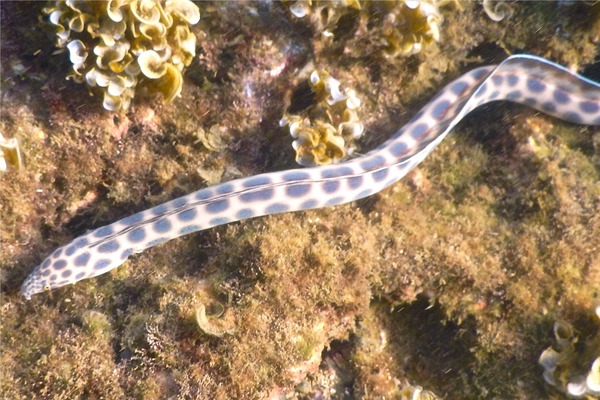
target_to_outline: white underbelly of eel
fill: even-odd
[[[69,284],[105,273],[119,266],[132,254],[186,234],[239,220],[272,214],[332,206],[354,201],[378,192],[402,178],[425,158],[466,114],[482,104],[498,100],[506,100],[526,105],[566,121],[589,125],[600,125],[600,85],[549,61],[534,56],[518,55],[509,58],[497,66],[486,66],[470,71],[448,85],[404,126],[379,147],[359,158],[335,165],[267,173],[224,183],[200,190],[96,229],[57,249],[37,266],[21,287],[21,292],[27,300],[34,294]]]

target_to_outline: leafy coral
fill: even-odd
[[[167,103],[180,94],[183,80],[182,73],[185,67],[189,66],[195,54],[196,38],[188,27],[199,22],[200,15],[198,7],[188,0],[123,0],[97,1],[73,0],[69,1],[59,1],[44,10],[52,24],[57,27],[57,46],[68,48],[72,69],[69,77],[78,82],[85,82],[103,94],[103,105],[107,110],[116,111],[128,109],[138,87],[143,88],[150,93],[160,93]]]
[[[440,25],[444,21],[438,6],[447,1],[433,0],[367,1],[353,0],[321,1],[299,0],[289,4],[290,11],[295,17],[302,18],[308,16],[317,29],[326,37],[333,37],[342,16],[347,15],[353,10],[362,17],[370,21],[368,25],[376,38],[372,43],[387,56],[392,57],[400,55],[406,56],[418,53],[425,47],[440,40]]]
[[[311,73],[309,82],[315,96],[315,103],[304,111],[302,115],[285,115],[280,122],[281,126],[289,126],[290,134],[294,138],[293,147],[296,152],[296,163],[305,166],[312,166],[325,165],[338,162],[354,151],[353,141],[361,137],[365,128],[359,120],[357,111],[361,104],[360,100],[353,89],[340,90],[340,82],[332,77],[325,71],[315,71]]]
[[[544,369],[543,375],[546,382],[572,397],[595,396],[600,395],[600,336],[599,331],[584,339],[582,343],[578,343],[579,337],[570,323],[559,320],[554,323],[554,335],[556,344],[543,351],[539,358],[539,363]],[[600,305],[595,310],[596,315],[600,319]]]
[[[326,1],[320,0],[296,0],[289,2],[289,10],[295,17],[300,18],[308,16],[322,34],[327,37],[333,36],[333,31],[340,19],[350,9],[361,10],[361,3],[365,0],[330,0]]]
[[[440,40],[440,24],[444,21],[439,9],[436,0],[405,0],[393,6],[383,20],[383,37],[385,41],[385,54],[389,56],[404,55],[412,55],[420,52],[422,48]]]

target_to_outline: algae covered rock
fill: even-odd
[[[198,23],[200,16],[199,8],[189,0],[120,0],[98,1],[71,0],[67,1],[56,1],[53,6],[44,9],[50,23],[56,26],[57,46],[68,48],[72,69],[67,77],[79,82],[86,82],[93,90],[102,94],[104,108],[111,111],[127,110],[136,92],[142,90],[150,94],[160,93],[166,102],[173,100],[182,91],[182,73],[195,56],[196,37],[190,30],[189,26]]]

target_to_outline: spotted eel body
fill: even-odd
[[[130,255],[186,234],[239,220],[272,214],[338,205],[366,197],[380,191],[403,177],[424,159],[465,115],[482,104],[498,100],[507,100],[523,104],[561,119],[579,124],[600,125],[600,85],[544,59],[526,55],[511,56],[498,66],[487,66],[472,70],[448,85],[404,126],[379,147],[359,158],[335,165],[268,173],[231,181],[197,191],[96,229],[57,249],[41,263],[23,283],[21,293],[29,300],[32,295],[105,273],[121,265]]]

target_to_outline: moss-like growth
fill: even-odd
[[[90,335],[97,337],[107,340],[111,339],[113,335],[112,325],[106,315],[100,312],[99,311],[84,311],[82,318],[84,326]]]

